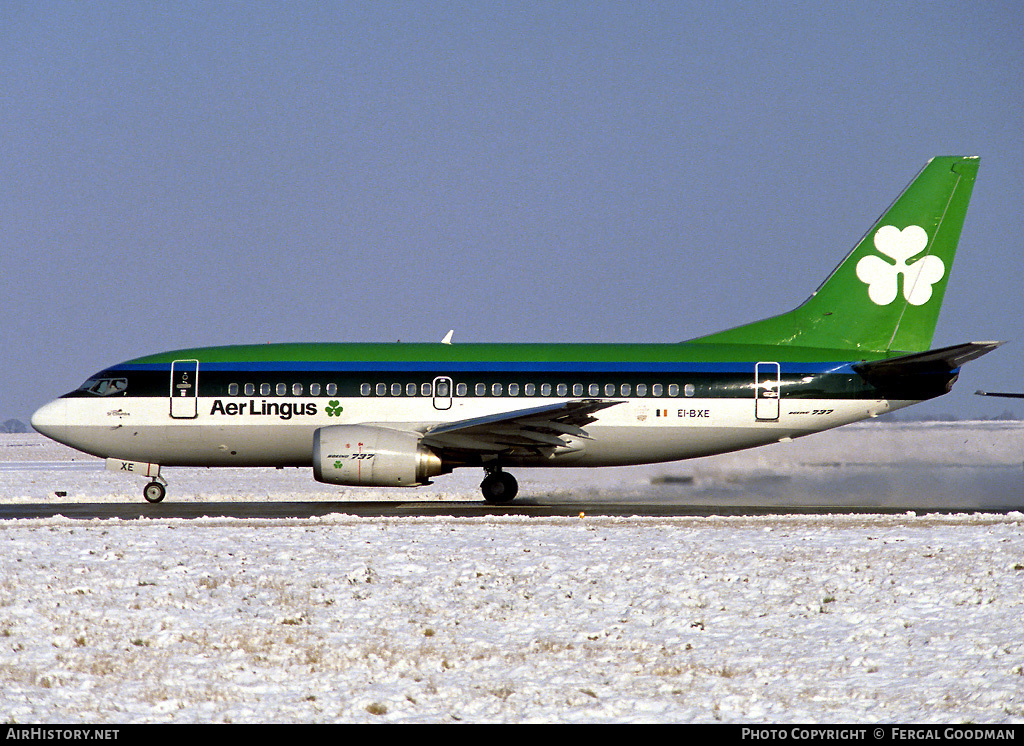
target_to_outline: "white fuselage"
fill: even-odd
[[[438,410],[430,397],[360,398],[300,398],[284,401],[259,397],[198,398],[196,416],[191,419],[171,418],[166,398],[143,397],[93,398],[61,398],[44,406],[33,416],[33,427],[54,439],[96,456],[166,465],[219,466],[311,466],[313,435],[318,428],[352,424],[380,424],[392,429],[422,432],[434,424],[456,421],[565,401],[554,397],[481,398],[453,397],[449,409]],[[586,427],[587,438],[572,438],[569,444],[544,457],[517,458],[509,462],[533,466],[611,466],[680,460],[748,448],[825,430],[881,414],[915,402],[857,399],[782,399],[776,419],[758,419],[753,399],[624,398],[595,416],[596,421]]]

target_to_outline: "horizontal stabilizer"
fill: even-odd
[[[1009,393],[987,392],[979,390],[980,391],[976,391],[976,395],[985,396],[1008,398],[1024,398],[1024,393]]]
[[[915,353],[887,359],[858,363],[851,367],[866,378],[881,376],[894,376],[935,371],[951,371],[960,367],[965,363],[980,357],[1002,345],[1002,342],[985,341],[966,343],[938,349]]]

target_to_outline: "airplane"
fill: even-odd
[[[964,364],[996,348],[1001,342],[975,342],[929,349],[980,161],[976,156],[933,157],[807,301],[789,312],[684,342],[652,344],[453,344],[451,331],[441,343],[325,343],[239,345],[178,350],[131,359],[95,373],[76,389],[37,409],[30,422],[40,434],[106,460],[107,469],[147,477],[143,497],[154,504],[164,499],[167,485],[161,467],[311,467],[313,478],[324,484],[373,487],[414,487],[461,467],[483,468],[481,491],[486,502],[503,505],[516,497],[519,483],[506,469],[514,467],[600,467],[666,462],[723,453],[792,439],[872,417],[948,393]]]

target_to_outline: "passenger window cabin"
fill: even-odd
[[[553,383],[477,382],[471,385],[465,382],[455,382],[450,389],[438,387],[438,392],[445,392],[435,394],[433,381],[417,382],[380,382],[373,384],[366,382],[359,385],[359,395],[364,396],[420,397],[429,398],[436,395],[449,396],[449,389],[456,397],[464,397],[471,394],[476,397],[556,396],[561,397],[647,397],[692,397],[696,395],[696,384],[660,383],[649,384],[643,383]],[[338,384],[309,383],[308,388],[301,382],[269,384],[238,383],[232,382],[227,385],[227,396],[254,396],[257,390],[261,396],[270,396],[272,392],[277,396],[337,396]]]

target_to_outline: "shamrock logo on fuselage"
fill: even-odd
[[[864,256],[856,266],[857,277],[868,286],[869,298],[877,305],[887,305],[893,302],[899,293],[899,277],[903,277],[903,296],[910,305],[921,306],[932,297],[932,286],[945,275],[945,265],[939,257],[928,255],[908,264],[909,260],[926,249],[928,245],[928,235],[924,229],[916,225],[909,225],[901,231],[893,226],[882,226],[874,235],[874,244],[878,251],[896,262],[893,264],[875,255]]]
[[[326,413],[330,416],[340,416],[343,410],[343,408],[338,400],[331,400],[325,408]]]

